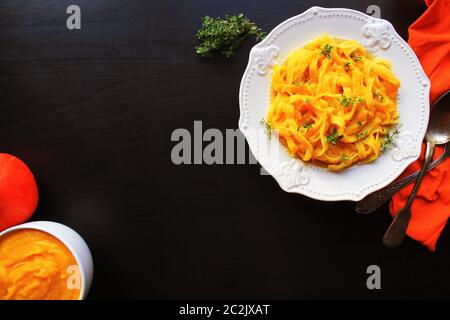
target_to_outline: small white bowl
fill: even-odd
[[[92,256],[89,248],[86,243],[80,235],[72,229],[59,223],[47,221],[38,221],[34,222],[29,222],[12,227],[0,233],[0,237],[1,237],[11,232],[22,229],[31,229],[43,231],[53,236],[59,240],[70,250],[78,264],[81,276],[82,283],[79,300],[84,300],[88,293],[92,282],[94,269]]]

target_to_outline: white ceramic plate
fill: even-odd
[[[422,143],[427,127],[429,114],[429,97],[430,83],[413,51],[408,45],[396,32],[391,24],[386,20],[373,18],[360,12],[348,9],[333,9],[313,7],[303,13],[286,20],[271,31],[263,41],[252,48],[248,65],[242,79],[240,90],[240,112],[239,127],[246,138],[252,152],[264,169],[275,178],[284,191],[302,194],[315,199],[328,201],[349,200],[357,201],[392,182],[411,163],[419,157]],[[290,52],[325,33],[342,38],[355,39],[364,45],[369,52],[391,61],[394,72],[401,82],[398,97],[398,109],[400,116],[401,129],[391,150],[383,154],[374,162],[349,168],[341,172],[334,173],[291,157],[275,136],[271,139],[266,135],[260,122],[266,115],[269,106],[271,74],[273,65],[284,60]]]

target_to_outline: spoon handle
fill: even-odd
[[[395,181],[383,188],[368,195],[364,198],[355,204],[355,210],[357,213],[366,214],[371,213],[375,211],[392,198],[393,195],[401,189],[413,182],[416,181],[421,171],[419,171],[399,180]],[[450,143],[446,143],[444,151],[440,157],[434,161],[428,166],[427,171],[431,170],[441,163],[450,156]]]
[[[435,149],[435,143],[427,141],[426,148],[425,158],[423,166],[419,174],[419,176],[409,197],[404,207],[397,213],[389,227],[383,237],[383,244],[388,247],[393,248],[399,247],[402,243],[405,236],[406,232],[411,216],[411,206],[420,187],[422,181],[433,156]]]

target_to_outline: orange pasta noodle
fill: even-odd
[[[372,162],[379,156],[390,130],[398,121],[396,98],[400,82],[393,73],[389,61],[372,57],[366,53],[364,47],[354,40],[342,40],[324,35],[291,53],[283,63],[275,66],[272,74],[270,107],[267,116],[267,121],[272,129],[277,130],[280,142],[285,145],[292,155],[305,161],[309,161],[327,168],[331,171],[339,171],[352,165]]]

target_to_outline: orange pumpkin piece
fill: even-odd
[[[38,201],[38,191],[35,179],[29,168],[19,159],[9,154],[0,153],[0,232],[10,227],[24,222],[29,219],[36,209]]]

